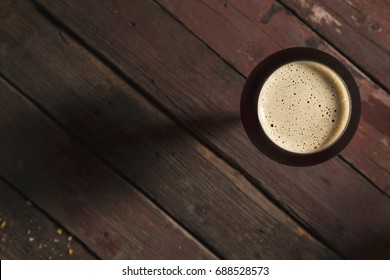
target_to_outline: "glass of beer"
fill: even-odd
[[[358,88],[351,74],[337,59],[326,53],[316,49],[297,47],[276,52],[259,63],[250,74],[246,82],[242,93],[240,109],[243,126],[251,142],[264,154],[270,158],[284,164],[295,166],[305,166],[317,164],[330,159],[342,151],[351,140],[358,127],[360,116],[360,96]]]

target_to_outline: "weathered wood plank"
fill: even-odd
[[[244,80],[201,42],[165,13],[155,3],[148,1],[134,1],[129,5],[121,1],[103,2],[96,6],[94,1],[51,1],[39,0],[48,10],[108,59],[116,64],[120,69],[150,92],[149,96],[172,113],[185,125],[193,131],[224,158],[248,174],[257,185],[271,195],[299,219],[315,231],[341,252],[350,257],[365,257],[372,250],[377,251],[379,247],[389,249],[390,219],[390,208],[389,199],[373,187],[339,159],[336,158],[318,166],[306,168],[295,168],[283,166],[270,161],[257,152],[245,135],[240,124],[232,123],[222,129],[207,130],[206,124],[214,122],[218,116],[225,115],[239,116],[239,99]]]
[[[244,75],[248,75],[255,65],[269,54],[283,48],[304,45],[321,49],[330,53],[344,62],[354,75],[360,88],[362,97],[362,121],[356,136],[346,150],[342,152],[342,156],[373,181],[377,186],[390,195],[390,133],[390,96],[370,81],[350,63],[290,14],[281,6],[272,1],[231,1],[226,3],[222,1],[202,2],[197,0],[189,1],[161,0],[164,7],[174,14],[195,33],[233,66]],[[225,37],[229,39],[233,44],[226,44]],[[286,26],[290,28],[295,32],[286,32]],[[231,27],[230,22],[234,22],[235,28]],[[213,20],[211,25],[209,18]]]
[[[161,113],[124,82],[116,77],[110,70],[60,30],[51,25],[24,1],[8,1],[6,7],[11,18],[2,20],[0,27],[3,39],[0,70],[42,106],[109,160],[173,216],[222,256],[228,258],[338,258],[333,253],[314,239],[272,204],[238,173]],[[202,126],[203,131],[228,129],[231,124],[240,122],[237,118],[228,114],[221,114],[212,123],[206,116]],[[7,176],[19,185],[17,171],[0,166],[7,171]],[[141,200],[119,191],[118,196],[133,200]],[[28,174],[29,181],[37,179],[35,174]],[[176,245],[184,251],[191,250],[183,245]],[[174,236],[169,237],[162,233],[162,238],[178,239]],[[113,197],[105,196],[104,200],[113,201]],[[76,171],[79,164],[71,162],[70,166],[75,165]],[[142,200],[128,203],[143,204]],[[198,253],[203,257],[211,255]],[[9,156],[15,157],[13,150]],[[39,153],[32,158],[40,158]],[[144,221],[141,215],[139,222]],[[143,211],[137,211],[138,216]]]
[[[76,239],[60,225],[54,222],[44,214],[30,201],[25,199],[13,189],[7,183],[0,179],[0,192],[1,196],[0,201],[0,259],[96,259],[96,256],[91,253]]]
[[[358,65],[369,73],[384,85],[390,91],[390,35],[389,31],[390,25],[390,6],[388,2],[380,0],[325,0],[316,1],[314,0],[279,0],[302,17],[304,21],[351,59]]]
[[[0,143],[1,158],[0,165],[0,173],[54,217],[102,258],[131,259],[166,258],[170,259],[201,258],[213,258],[210,253],[134,188],[109,170],[96,159],[74,142],[44,115],[3,80],[0,78],[0,130],[5,132]]]

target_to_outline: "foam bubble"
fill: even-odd
[[[350,97],[347,88],[339,76],[325,65],[310,61],[297,61],[282,66],[270,75],[261,89],[258,104],[258,114],[260,122],[267,136],[275,143],[283,149],[296,153],[315,153],[328,147],[340,137],[349,121],[350,113]]]

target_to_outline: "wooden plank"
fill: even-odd
[[[109,259],[176,259],[213,258],[212,254],[133,187],[107,168],[88,152],[73,141],[50,120],[2,79],[0,79],[0,131],[7,131],[0,144],[1,155],[0,172],[3,176],[68,229],[91,249],[102,258]]]
[[[335,248],[349,257],[367,257],[371,249],[378,253],[379,248],[389,248],[390,219],[390,208],[389,199],[337,158],[317,166],[306,168],[297,168],[282,166],[271,161],[259,154],[247,139],[240,124],[232,123],[223,128],[207,129],[207,124],[214,123],[219,116],[230,115],[238,117],[240,95],[244,79],[224,63],[218,56],[214,54],[201,42],[151,1],[133,1],[131,6],[121,1],[103,2],[96,6],[94,1],[51,1],[39,0],[48,10],[108,59],[149,92],[148,96],[169,111],[206,143],[232,164],[244,172],[260,188],[271,196]]]
[[[19,87],[69,128],[91,144],[93,148],[113,163],[173,216],[204,241],[224,258],[335,258],[338,257],[314,239],[304,230],[279,210],[263,196],[243,177],[155,108],[124,82],[116,77],[110,70],[60,30],[51,25],[24,1],[7,1],[6,9],[13,18],[1,20],[0,28],[4,43],[5,55],[1,55],[0,70],[7,78],[17,82]],[[206,116],[202,126],[203,130],[220,130],[240,121],[227,114],[222,114],[212,123]],[[10,180],[19,181],[17,172],[1,165],[0,170],[5,169]],[[132,195],[118,192],[118,196],[132,199]],[[168,237],[162,232],[162,238],[177,239],[177,236]],[[177,246],[183,250],[191,250],[178,243]],[[20,42],[17,47],[9,47],[14,42]],[[198,253],[203,257],[211,255]],[[9,155],[14,157],[15,150]],[[35,171],[32,180],[37,176]],[[137,204],[142,202],[128,202]]]
[[[81,242],[71,235],[68,231],[45,215],[30,201],[25,199],[7,183],[0,179],[0,235],[1,239],[0,246],[0,259],[92,259],[96,259],[96,256],[90,253]]]
[[[281,6],[272,1],[229,1],[226,8],[223,1],[215,1],[205,4],[199,0],[189,1],[160,0],[164,7],[174,14],[186,25],[233,66],[244,75],[247,76],[256,64],[270,53],[274,52],[282,48],[304,45],[321,49],[330,53],[342,61],[354,74],[361,91],[362,99],[362,120],[357,134],[348,148],[341,153],[343,157],[368,177],[380,188],[390,195],[390,133],[390,96],[374,84],[350,63],[290,14]],[[288,25],[295,32],[285,32]],[[226,44],[225,37],[229,39],[234,44]],[[207,22],[210,18],[214,19],[212,26]],[[235,27],[231,28],[230,22],[234,22]]]
[[[390,27],[390,6],[388,2],[380,0],[350,0],[346,1],[340,0],[304,0],[279,0],[283,3],[290,9],[298,14],[310,26],[363,69],[365,70],[378,80],[388,90],[390,90],[390,33],[388,31]]]

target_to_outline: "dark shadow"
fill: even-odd
[[[202,170],[213,168],[206,157],[198,150],[199,143],[192,134],[176,122],[171,120],[128,87],[123,90],[115,88],[101,88],[98,92],[80,88],[77,92],[65,87],[46,92],[30,90],[26,95],[23,90],[0,93],[0,101],[3,107],[1,114],[1,131],[5,131],[0,144],[2,155],[0,166],[2,175],[28,197],[45,209],[50,209],[49,215],[59,220],[65,227],[70,226],[82,240],[98,240],[99,252],[104,252],[103,258],[117,258],[127,245],[120,242],[114,229],[118,228],[117,224],[139,219],[138,214],[130,211],[150,211],[150,205],[139,193],[140,191],[153,201],[156,196],[164,203],[173,203],[180,195],[184,195],[186,188],[201,180]],[[184,125],[194,127],[199,137],[209,133],[222,133],[231,126],[237,125],[241,122],[236,114],[211,113],[207,115],[198,115],[183,121]],[[153,211],[148,216],[158,229],[158,223],[166,223]],[[173,211],[179,211],[186,203],[177,203]],[[173,238],[160,233],[155,233],[168,240]],[[204,178],[221,178],[212,174]],[[130,186],[136,187],[135,192]]]

